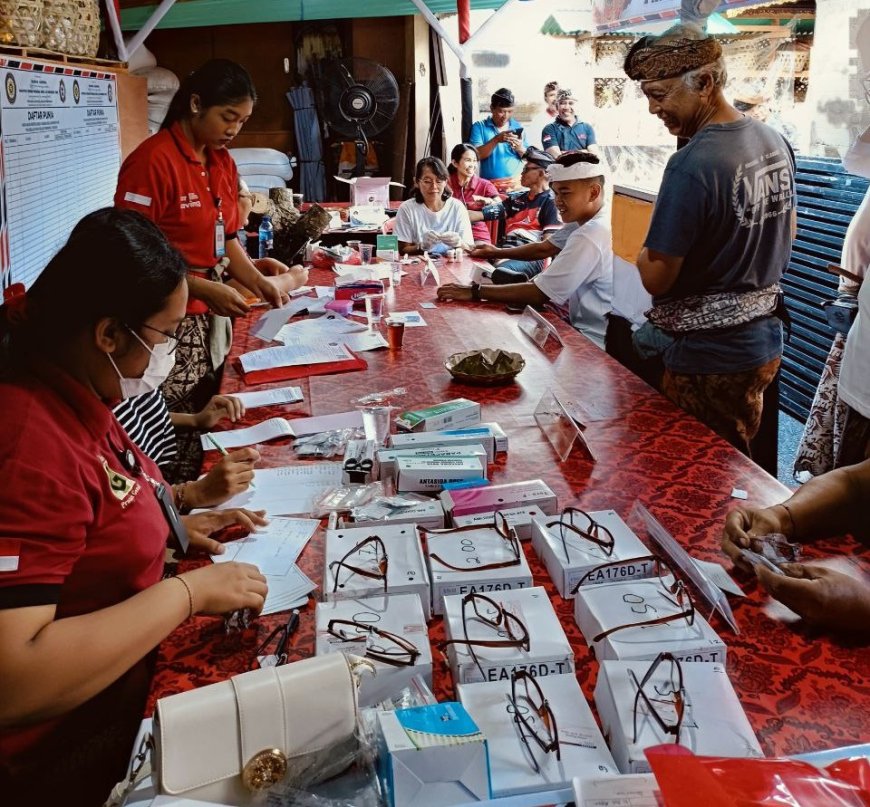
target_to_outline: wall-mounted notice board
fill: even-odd
[[[10,57],[0,58],[0,77],[3,83],[0,102],[0,265],[3,286],[21,281],[29,288],[81,218],[98,207],[111,206],[120,166],[120,149],[116,75],[112,73]]]

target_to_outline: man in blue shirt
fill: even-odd
[[[469,142],[477,148],[480,161],[480,176],[492,182],[501,194],[519,187],[519,175],[523,165],[522,156],[528,146],[521,125],[512,117],[515,101],[512,91],[502,87],[491,96],[491,116],[472,125]]]
[[[585,150],[598,154],[594,131],[590,125],[577,119],[575,108],[576,99],[570,89],[559,90],[557,97],[558,118],[543,129],[542,138],[542,144],[544,149],[556,159],[564,151]]]

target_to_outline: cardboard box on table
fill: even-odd
[[[446,484],[485,479],[487,475],[487,463],[484,457],[404,457],[397,457],[397,470],[395,480],[396,489],[400,492],[413,492],[436,493],[441,491]]]
[[[453,518],[460,516],[535,505],[540,508],[545,514],[553,516],[558,513],[558,503],[556,495],[542,479],[500,484],[481,488],[452,490],[444,491],[440,496],[445,511]]]
[[[558,519],[558,516],[535,520],[531,527],[532,544],[536,553],[545,565],[554,584],[563,598],[569,599],[573,597],[572,590],[585,575],[603,564],[649,556],[649,550],[637,537],[614,510],[607,510],[588,513],[595,521],[609,530],[615,540],[612,553],[608,556],[602,547],[577,535],[569,530],[565,532],[568,551],[567,558],[559,532],[560,528],[558,523],[549,528],[545,524]],[[584,586],[649,576],[655,573],[655,564],[651,559],[637,564],[628,563],[606,569],[586,579]]]
[[[660,652],[667,651],[686,661],[726,663],[726,644],[696,609],[691,626],[685,617],[661,624],[623,628],[593,643],[593,638],[600,633],[613,627],[680,613],[684,611],[664,588],[660,579],[656,577],[602,585],[584,586],[579,589],[574,600],[575,619],[588,645],[592,647],[598,660],[653,660]]]
[[[700,755],[731,757],[761,757],[763,753],[725,670],[724,664],[682,662],[684,712],[680,733],[680,744]],[[621,773],[645,773],[651,770],[643,751],[646,747],[674,742],[674,736],[666,733],[652,716],[642,697],[638,699],[637,742],[634,738],[634,705],[637,687],[629,674],[631,669],[639,684],[650,667],[651,661],[608,661],[601,662],[594,694],[595,704],[612,752]],[[660,716],[669,724],[675,723],[674,707],[668,703],[667,695],[672,689],[671,664],[663,660],[643,689],[653,701]]]
[[[485,737],[460,703],[449,702],[378,713],[379,744],[378,771],[387,804],[391,807],[444,807],[489,799],[491,795],[489,780],[488,750]]]
[[[509,561],[515,557],[507,541],[492,527],[482,527],[478,529],[460,532],[438,532],[424,531],[426,542],[426,559],[430,572],[432,599],[432,612],[436,615],[443,614],[443,598],[452,595],[462,595],[473,592],[487,594],[503,590],[514,590],[531,587],[532,583],[532,574],[521,545],[519,555],[519,563],[501,568],[476,570],[478,566]],[[432,557],[433,553],[454,566],[468,568],[467,572],[450,569]]]
[[[472,457],[479,458],[486,476],[487,465],[489,461],[487,452],[481,444],[470,444],[468,445],[415,448],[388,448],[378,450],[376,455],[377,459],[376,468],[377,478],[384,481],[395,478],[397,462],[400,457],[421,458],[430,458],[434,457],[443,458]]]
[[[482,424],[479,426],[449,431],[431,432],[410,432],[391,434],[389,440],[389,449],[434,449],[449,448],[464,446],[481,446],[485,449],[488,463],[493,463],[496,453],[496,442],[489,428]]]
[[[547,519],[546,514],[536,504],[523,507],[502,509],[498,511],[505,517],[509,526],[515,530],[521,541],[529,540],[532,536],[532,520],[537,519]],[[494,526],[495,511],[453,517],[452,522],[453,526],[458,527],[475,525],[480,526]]]
[[[473,647],[473,656],[467,645],[451,644],[447,646],[448,663],[455,683],[466,683],[509,680],[511,673],[517,670],[526,670],[538,679],[572,673],[574,669],[574,653],[543,586],[519,589],[481,592],[518,618],[529,632],[529,651],[515,647]],[[462,613],[462,596],[449,596],[444,598],[444,628],[446,639],[464,640]],[[466,607],[468,639],[490,640],[507,638],[505,632],[500,632],[476,618],[471,604]]]
[[[385,663],[375,658],[370,658],[377,670],[376,676],[362,676],[358,697],[360,706],[372,706],[394,696],[409,685],[414,675],[421,675],[428,686],[432,688],[432,656],[425,616],[418,596],[411,594],[386,595],[318,603],[315,610],[316,628],[316,656],[337,652],[366,656],[367,639],[376,644],[382,643],[380,638],[364,630],[357,630],[352,626],[342,625],[342,631],[360,640],[343,640],[327,631],[331,619],[350,620],[390,632],[412,643],[420,652],[413,665],[396,666]]]
[[[411,432],[427,432],[459,429],[480,424],[480,404],[465,398],[459,398],[419,409],[402,412],[396,419],[396,423],[400,429]]]
[[[430,529],[436,529],[443,528],[445,524],[445,516],[443,508],[437,499],[424,500],[402,507],[391,507],[374,503],[357,508],[352,511],[352,521],[342,520],[342,527],[375,527],[387,524],[413,524]]]
[[[488,739],[491,789],[495,798],[533,792],[541,792],[569,787],[574,776],[601,775],[615,775],[618,769],[574,675],[554,675],[536,679],[555,716],[560,744],[561,762],[554,752],[545,753],[532,738],[528,737],[528,748],[522,743],[511,700],[511,683],[509,679],[494,682],[462,684],[456,687],[461,702]],[[517,706],[542,739],[549,737],[540,718],[522,699],[524,688],[518,683],[517,690],[520,700]],[[539,771],[535,770],[529,753],[534,755]]]
[[[343,567],[335,570],[338,575],[338,585],[329,564],[341,559],[358,543],[374,535],[382,539],[387,555],[387,594],[409,593],[418,595],[427,621],[431,615],[431,594],[428,574],[416,524],[385,524],[374,527],[353,527],[330,530],[326,532],[323,595],[326,601],[357,598],[384,594],[383,580],[368,577],[352,572]],[[346,562],[359,566],[366,558],[352,557]]]

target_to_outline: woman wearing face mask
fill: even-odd
[[[454,147],[451,153],[451,162],[448,167],[449,177],[448,185],[454,198],[461,202],[468,211],[475,243],[492,244],[492,238],[487,221],[497,219],[503,211],[500,205],[501,201],[497,190],[492,183],[476,175],[479,164],[477,148],[467,143],[460,143]]]
[[[190,295],[186,318],[180,333],[175,365],[162,389],[171,412],[198,413],[218,390],[218,372],[228,351],[231,337],[228,318],[249,312],[246,296],[260,297],[276,307],[286,298],[272,280],[259,272],[238,242],[237,169],[226,148],[251,115],[257,95],[247,71],[229,60],[211,60],[185,78],[173,98],[160,132],[142,143],[122,164],[114,205],[135,210],[153,220],[187,263]],[[197,433],[179,435],[178,463],[168,473],[174,482],[194,477],[199,469],[201,450]],[[240,284],[244,292],[222,282],[223,271]]]
[[[224,613],[241,607],[260,611],[268,587],[256,567],[235,563],[211,564],[169,579],[161,579],[169,525],[158,499],[162,478],[156,465],[134,445],[108,408],[126,394],[137,391],[144,373],[161,375],[188,301],[184,262],[152,223],[134,212],[105,208],[84,218],[26,295],[10,294],[0,312],[0,393],[5,415],[0,420],[0,472],[6,483],[0,488],[0,678],[0,791],[6,804],[101,805],[113,783],[122,777],[148,692],[152,651],[163,638],[194,613]],[[207,533],[233,522],[251,526],[264,521],[258,513],[222,511],[186,520],[193,545],[214,549]]]

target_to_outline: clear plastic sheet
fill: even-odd
[[[386,520],[400,513],[404,510],[413,507],[422,502],[431,502],[432,498],[413,493],[405,493],[393,495],[381,495],[374,497],[368,502],[350,510],[351,521],[365,521]]]
[[[382,482],[373,482],[365,485],[359,485],[351,484],[339,486],[328,491],[314,503],[311,513],[313,518],[321,518],[329,515],[334,512],[338,513],[351,512],[356,508],[362,507],[378,497],[383,498],[384,488]]]
[[[397,387],[389,390],[369,393],[351,401],[356,407],[375,406],[389,406],[393,404],[394,399],[406,395],[407,391],[405,387]]]
[[[293,447],[297,457],[329,458],[343,455],[350,440],[364,438],[363,429],[357,428],[347,428],[327,431],[294,439]]]

